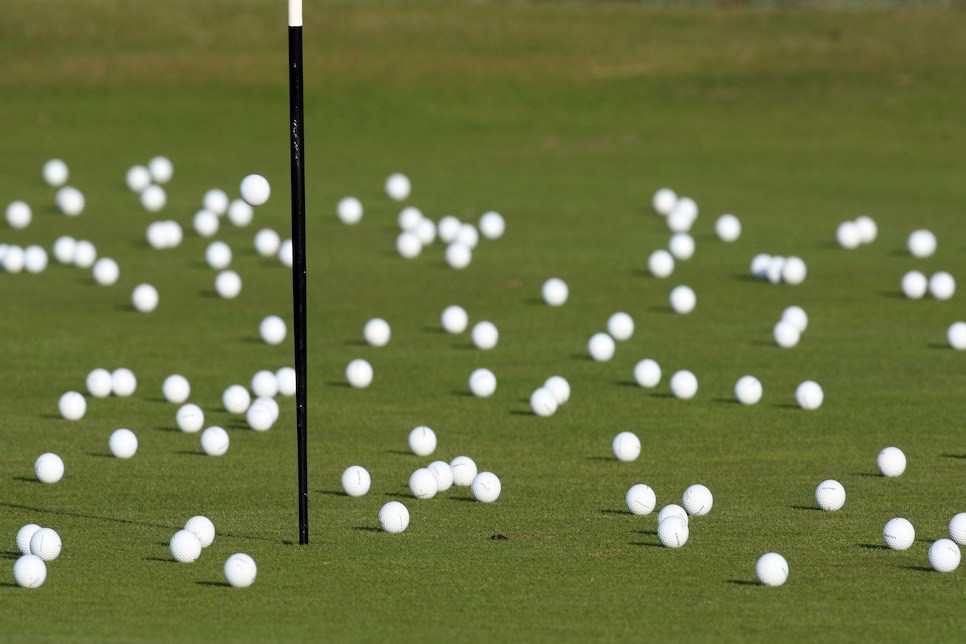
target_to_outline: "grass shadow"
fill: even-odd
[[[674,394],[663,392],[653,392],[648,395],[654,398],[659,398],[668,399],[675,398]]]
[[[108,452],[91,452],[87,454],[92,457],[101,458],[115,458],[114,455]]]
[[[869,550],[890,550],[887,546],[880,544],[856,544],[857,547]]]
[[[385,453],[391,454],[404,455],[411,455],[412,453],[411,451],[399,449],[391,449],[386,451]]]
[[[142,560],[145,561],[153,561],[177,564],[181,562],[179,562],[172,558],[167,558],[157,557],[151,556],[153,557],[143,557]]]
[[[363,340],[355,339],[350,339],[352,340],[347,340],[343,342],[344,345],[351,346],[369,346],[368,343]]]
[[[626,387],[641,388],[635,381],[629,380],[618,380],[613,383],[618,386]]]
[[[0,558],[11,560],[16,560],[23,556],[19,551],[4,551],[0,553]]]
[[[15,588],[19,587],[16,583],[6,582],[0,582],[0,587],[8,587]]]
[[[645,542],[629,542],[629,545],[634,546],[644,547],[665,548],[660,542],[654,542],[649,541]]]
[[[18,481],[33,483],[41,483],[39,480],[33,477],[19,476],[15,476],[11,479]]]
[[[211,289],[201,289],[197,292],[199,296],[207,299],[217,299],[221,297],[215,290]]]
[[[932,343],[928,343],[927,346],[928,348],[936,350],[945,350],[951,348],[949,344],[943,343],[938,343],[934,342]]]
[[[434,326],[426,326],[421,329],[425,333],[430,333],[438,335],[448,335],[448,332],[444,329],[440,327]]]
[[[359,531],[376,532],[382,532],[381,528],[370,526],[356,526],[352,529]]]
[[[536,415],[533,411],[517,410],[512,410],[514,411],[510,411],[511,415],[524,416],[536,416]]]
[[[893,291],[880,291],[879,294],[880,296],[893,299],[906,299],[905,295],[900,291]]]
[[[866,472],[854,472],[849,475],[853,476],[873,478],[882,478],[881,474],[876,473]]]
[[[215,587],[231,587],[231,585],[226,582],[222,581],[213,581],[202,580],[194,582],[197,585]]]
[[[350,496],[341,490],[317,490],[316,493],[320,494],[324,494],[332,496],[337,496],[346,497]]]
[[[742,404],[737,399],[731,398],[712,398],[713,402],[727,404]]]
[[[476,397],[472,392],[466,391],[454,391],[450,394],[454,396],[467,397]]]
[[[605,509],[601,509],[599,513],[606,514],[620,515],[631,514],[627,511],[623,510]]]
[[[776,408],[787,409],[801,409],[797,404],[785,403],[777,403],[772,406]]]
[[[740,281],[755,282],[760,281],[759,279],[748,273],[732,273],[732,279]]]
[[[541,298],[533,297],[526,297],[521,300],[525,305],[532,306],[541,305],[545,305],[545,301]]]
[[[669,306],[654,306],[650,306],[648,310],[652,312],[666,314],[668,313],[673,314],[677,313]]]
[[[911,570],[931,573],[935,572],[932,568],[927,566],[913,565],[903,565],[899,567],[907,570]]]
[[[593,358],[589,354],[583,353],[575,353],[571,354],[571,358],[577,360],[589,361],[593,361]]]
[[[348,388],[352,388],[347,382],[343,381],[328,381],[324,383],[326,386],[335,387]]]
[[[822,512],[821,508],[815,506],[797,505],[791,505],[790,508],[798,510],[815,511]]]
[[[448,497],[450,501],[464,502],[477,503],[476,499],[472,497],[451,496],[453,497]]]
[[[945,453],[940,455],[944,458],[961,459],[966,459],[966,454],[957,454]]]
[[[724,583],[741,586],[758,586],[762,584],[756,581],[733,579],[729,579]]]

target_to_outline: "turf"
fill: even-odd
[[[294,406],[285,398],[277,427],[260,435],[220,409],[223,388],[292,362],[290,347],[261,344],[256,325],[268,313],[291,319],[290,272],[251,250],[255,229],[288,227],[285,3],[11,0],[0,5],[0,204],[24,198],[35,210],[27,230],[0,229],[0,242],[49,246],[62,233],[88,239],[122,266],[119,284],[101,288],[86,272],[53,264],[42,275],[1,274],[0,521],[8,570],[16,556],[13,535],[27,521],[56,528],[65,548],[36,592],[0,580],[3,639],[414,640],[822,639],[950,640],[963,631],[961,570],[944,576],[929,570],[925,552],[963,505],[963,357],[945,346],[945,329],[962,315],[961,293],[948,302],[902,299],[898,281],[907,269],[966,275],[962,230],[966,20],[958,12],[653,8],[627,4],[323,3],[306,7],[306,165],[308,172],[311,544],[297,547]],[[409,262],[394,253],[396,205],[381,191],[384,178],[397,170],[413,179],[412,203],[434,218],[450,213],[473,222],[485,209],[499,210],[509,222],[505,239],[482,241],[466,271],[447,269],[439,244]],[[269,176],[275,192],[248,229],[221,228],[245,284],[238,300],[220,300],[190,222],[207,188],[233,190],[253,170]],[[478,505],[462,487],[425,501],[411,500],[405,481],[424,460],[406,450],[407,431],[423,423],[440,436],[437,458],[468,454],[504,482],[498,502]],[[659,546],[654,518],[628,515],[622,497],[638,481],[652,485],[662,506],[699,481],[716,495],[712,514],[693,519],[690,542],[676,551]],[[125,170],[159,153],[176,164],[164,213],[187,228],[180,248],[155,252],[143,240],[149,216],[122,184]],[[664,281],[647,276],[646,256],[668,240],[666,225],[648,209],[652,193],[664,185],[694,197],[702,210],[694,231],[698,253]],[[202,456],[195,437],[178,432],[160,383],[174,372],[186,374],[209,422],[229,428],[233,444],[224,458]],[[140,379],[135,397],[91,400],[83,421],[58,418],[56,400],[96,367],[130,367]],[[453,302],[500,327],[500,344],[486,354],[439,330],[439,313]],[[75,220],[58,214],[39,167],[54,156],[66,159],[89,205]],[[212,517],[219,537],[194,565],[172,563],[166,541],[194,513]],[[749,279],[748,263],[756,252],[800,255],[810,268],[804,285],[772,285]],[[618,309],[632,314],[638,329],[607,364],[586,359],[586,341]],[[529,392],[554,373],[571,381],[573,398],[550,419],[528,413]],[[799,347],[783,351],[771,343],[771,326],[790,303],[805,307],[811,322]],[[833,243],[836,225],[863,213],[875,217],[881,233],[874,245],[847,252]],[[792,576],[777,590],[755,584],[754,561],[769,549],[786,555]],[[259,578],[248,590],[225,588],[220,567],[237,550],[253,555]],[[904,515],[917,527],[917,543],[906,553],[882,548],[881,526]],[[826,477],[843,481],[849,500],[837,514],[814,510],[813,488]],[[389,499],[407,503],[412,526],[399,536],[378,531],[377,509]],[[352,463],[369,468],[374,489],[358,500],[340,494],[339,474]],[[33,481],[32,462],[45,450],[63,455],[68,473],[54,486]],[[878,477],[874,457],[887,444],[903,448],[910,467],[898,480]],[[129,462],[109,457],[106,438],[119,426],[136,431],[141,449]],[[920,226],[938,234],[938,255],[917,261],[904,252],[905,237]],[[633,386],[632,366],[644,356],[660,361],[666,377],[653,393]],[[640,435],[644,451],[634,464],[614,461],[609,441],[623,429]],[[733,403],[732,386],[746,372],[761,378],[766,396],[755,408]],[[376,380],[367,391],[344,386],[343,368],[355,356],[372,361]],[[491,367],[500,381],[493,399],[468,396],[466,378],[476,366]],[[694,370],[701,387],[691,402],[670,397],[666,379],[677,368]],[[807,378],[823,384],[827,402],[814,413],[795,408],[794,387]],[[557,310],[539,303],[540,284],[554,274],[569,282],[571,301]],[[130,308],[129,292],[143,280],[158,286],[162,305],[147,316]],[[385,349],[364,346],[360,329],[374,315],[390,320],[394,336]],[[681,282],[698,293],[696,312],[682,318],[668,309],[667,292]],[[724,211],[740,216],[743,237],[729,246],[713,238],[713,220]],[[340,225],[333,207],[347,193],[359,197],[367,210],[358,227]]]

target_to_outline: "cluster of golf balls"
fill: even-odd
[[[185,523],[184,528],[174,533],[169,542],[169,547],[173,560],[182,563],[193,563],[199,559],[203,550],[211,545],[214,541],[216,534],[215,526],[210,519],[201,515],[192,517]],[[253,559],[245,553],[235,553],[227,558],[223,568],[225,580],[232,587],[248,587],[254,583],[257,573],[257,567]]]
[[[47,562],[54,561],[60,556],[62,549],[62,541],[60,536],[54,529],[31,523],[21,527],[16,536],[16,545],[21,556],[15,561],[13,571],[15,581],[18,586],[28,588],[37,588],[45,583],[47,575]]]
[[[707,515],[711,511],[714,500],[711,491],[702,484],[693,484],[684,491],[681,504],[668,504],[661,509],[657,518],[657,536],[662,545],[669,548],[679,548],[686,544],[690,536],[690,517]],[[633,515],[650,515],[657,505],[656,492],[648,485],[640,483],[632,486],[625,495],[625,505]],[[615,451],[617,450],[615,439]]]
[[[770,255],[763,252],[754,256],[750,265],[751,275],[756,279],[773,283],[784,283],[794,285],[802,284],[807,275],[807,265],[799,256]]]

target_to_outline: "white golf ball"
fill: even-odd
[[[275,257],[279,251],[281,243],[281,239],[278,233],[272,229],[265,228],[258,231],[254,238],[254,247],[259,256],[264,257]]]
[[[226,430],[219,426],[211,426],[204,430],[201,435],[200,440],[201,448],[207,455],[214,456],[220,456],[225,454],[228,450],[230,441],[229,436]]]
[[[358,223],[361,219],[363,215],[363,207],[360,200],[352,196],[348,196],[341,199],[337,205],[337,215],[341,222],[348,225],[353,225]]]
[[[856,218],[854,222],[859,232],[860,240],[862,244],[870,244],[874,242],[878,233],[878,228],[876,223],[870,216],[863,215]]]
[[[35,274],[41,273],[48,267],[48,257],[46,251],[41,247],[37,245],[31,245],[24,249],[24,268],[28,273]]]
[[[275,374],[271,371],[267,370],[259,370],[253,377],[251,383],[251,389],[256,397],[273,397],[278,394],[278,381]]]
[[[71,217],[80,215],[83,211],[85,206],[85,198],[82,192],[76,188],[69,186],[64,186],[58,190],[55,196],[55,203],[63,214]]]
[[[959,547],[953,540],[942,538],[935,541],[930,547],[928,551],[928,557],[931,567],[938,572],[950,572],[958,568],[961,558],[961,553]]]
[[[472,250],[477,247],[479,240],[479,234],[475,226],[469,223],[462,223],[456,237],[455,243],[461,244]]]
[[[437,478],[439,492],[444,492],[448,490],[452,487],[454,481],[453,476],[453,471],[449,463],[442,461],[435,461],[426,466]]]
[[[530,397],[530,407],[534,414],[543,417],[548,417],[553,415],[557,410],[559,403],[551,390],[541,387],[533,391]]]
[[[207,548],[212,544],[216,535],[215,527],[212,521],[208,518],[199,514],[190,518],[185,524],[184,529],[195,534],[198,538],[201,544],[202,548]]]
[[[686,510],[682,506],[675,504],[668,504],[659,511],[657,519],[658,525],[665,519],[671,516],[676,516],[687,522],[690,520]]]
[[[862,240],[861,231],[854,221],[844,221],[839,224],[836,231],[836,239],[839,245],[845,249],[855,249],[860,245]]]
[[[458,270],[466,268],[470,263],[472,259],[472,250],[467,246],[459,241],[455,241],[447,246],[445,253],[445,259],[448,265],[452,268]]]
[[[243,385],[235,384],[226,388],[222,396],[222,403],[225,410],[232,414],[241,414],[246,412],[251,403],[251,397],[249,392]]]
[[[705,486],[701,484],[695,484],[688,487],[683,494],[682,505],[690,516],[702,516],[706,515],[711,511],[713,504],[713,497],[711,491]]]
[[[378,519],[382,530],[388,533],[400,533],[406,530],[410,521],[410,515],[408,510],[405,505],[397,501],[391,501],[382,506],[378,515]]]
[[[675,262],[673,255],[665,249],[660,249],[652,252],[648,259],[648,270],[654,277],[663,279],[669,276],[673,273]]]
[[[456,217],[452,215],[446,215],[440,219],[437,225],[437,233],[441,241],[447,245],[455,241],[459,232],[462,222]]]
[[[294,247],[292,239],[286,239],[280,243],[278,254],[277,254],[279,262],[284,266],[288,268],[292,268],[294,264]]]
[[[813,410],[817,409],[823,404],[824,398],[824,393],[822,388],[816,381],[807,380],[798,385],[795,393],[796,401],[800,408],[807,410]]]
[[[399,201],[405,200],[409,195],[411,191],[411,184],[409,179],[404,175],[400,173],[394,173],[389,176],[385,183],[385,190],[387,194],[392,200]]]
[[[588,340],[588,350],[589,354],[593,360],[600,362],[608,361],[613,358],[616,349],[614,339],[606,333],[596,333]]]
[[[195,433],[201,430],[204,424],[204,415],[203,410],[197,405],[192,403],[188,403],[181,406],[176,413],[176,423],[179,429],[186,433]]]
[[[567,300],[569,296],[569,289],[566,283],[562,279],[554,277],[545,281],[542,287],[542,297],[545,303],[551,306],[562,306]]]
[[[775,587],[783,585],[787,580],[789,572],[789,568],[787,562],[783,556],[774,552],[770,552],[763,555],[757,560],[755,568],[756,577],[762,585]]]
[[[783,312],[781,317],[781,321],[790,323],[796,327],[800,333],[804,333],[808,326],[808,317],[805,310],[798,306],[794,305],[786,308]]]
[[[112,454],[117,458],[126,459],[133,457],[138,449],[138,440],[133,431],[123,428],[114,431],[111,435],[109,441],[109,448]]]
[[[475,346],[482,350],[489,350],[495,347],[499,338],[499,333],[497,327],[492,323],[488,321],[481,321],[474,325],[471,334],[472,340]]]
[[[75,242],[74,253],[72,260],[73,264],[80,268],[91,268],[97,259],[97,251],[95,246],[89,240],[79,240]]]
[[[372,318],[364,325],[363,333],[365,340],[369,345],[379,347],[385,346],[390,341],[391,333],[390,325],[383,318]]]
[[[674,548],[682,547],[687,541],[689,537],[689,527],[687,521],[676,515],[672,515],[667,517],[659,522],[657,530],[658,537],[660,541],[665,547]]]
[[[765,279],[771,283],[776,284],[780,282],[782,277],[782,273],[786,259],[784,256],[775,255],[771,257],[771,259],[765,273]]]
[[[278,384],[278,391],[279,395],[288,396],[292,396],[296,394],[297,386],[297,375],[294,369],[290,367],[282,367],[275,373]]]
[[[57,238],[54,243],[52,250],[55,258],[60,264],[73,264],[77,240],[70,236],[65,235]]]
[[[796,256],[788,256],[782,266],[781,277],[781,281],[793,285],[801,284],[805,279],[807,275],[807,268],[805,262],[800,258]]]
[[[447,333],[454,334],[459,334],[465,331],[468,324],[468,315],[464,309],[457,305],[452,305],[443,310],[441,317],[441,323],[443,328]]]
[[[934,274],[929,278],[928,285],[928,290],[933,297],[939,300],[947,300],[953,297],[956,287],[955,280],[952,275],[945,271],[941,271]]]
[[[419,468],[412,473],[409,479],[409,489],[414,498],[419,499],[429,499],[435,497],[438,492],[438,480],[436,475],[430,470],[426,468]]]
[[[686,261],[693,257],[695,250],[695,243],[693,238],[687,233],[675,233],[669,241],[669,251],[676,260]]]
[[[232,252],[230,246],[226,243],[222,241],[214,241],[207,246],[205,253],[205,259],[207,264],[212,268],[216,270],[222,270],[228,267],[232,260]]]
[[[470,390],[475,396],[483,398],[489,397],[495,392],[497,385],[497,380],[494,373],[490,370],[485,368],[478,368],[471,373],[468,383]]]
[[[131,167],[126,173],[125,178],[125,182],[128,188],[133,192],[139,193],[149,186],[152,181],[152,176],[150,170],[143,165],[138,164]]]
[[[242,199],[252,206],[260,206],[267,202],[270,196],[271,192],[270,184],[266,178],[258,174],[250,174],[241,181],[239,189]]]
[[[200,557],[202,550],[202,544],[200,538],[193,532],[182,528],[171,537],[169,544],[170,551],[172,556],[175,561],[183,563],[190,563],[195,561]]]
[[[30,540],[34,533],[42,528],[40,525],[29,523],[20,528],[16,536],[16,542],[19,552],[23,555],[30,554]]]
[[[481,234],[488,239],[494,240],[502,237],[505,231],[505,221],[500,213],[493,211],[488,211],[483,213],[480,218],[478,224]]]
[[[45,562],[38,556],[31,554],[25,554],[17,559],[13,567],[13,571],[15,582],[19,587],[26,588],[37,588],[42,586],[46,578],[47,570]]]
[[[835,480],[825,480],[818,485],[815,491],[815,497],[817,505],[823,510],[828,511],[836,511],[842,508],[846,500],[846,493],[842,484]]]
[[[436,225],[431,219],[423,217],[417,224],[414,230],[424,247],[433,243],[436,238]]]
[[[19,229],[23,229],[30,225],[32,218],[32,211],[28,204],[22,201],[14,201],[8,205],[5,213],[7,222],[12,228]]]
[[[921,299],[926,293],[928,286],[928,280],[924,274],[916,270],[906,272],[901,281],[901,288],[904,295],[910,299]]]
[[[911,522],[904,518],[893,518],[885,524],[883,531],[883,538],[887,547],[894,550],[905,550],[911,547],[915,540],[915,530]]]
[[[404,231],[398,235],[396,242],[396,249],[400,256],[407,259],[412,259],[418,257],[422,250],[422,243],[420,238],[415,232],[409,231]]]
[[[640,439],[633,433],[628,431],[624,431],[617,434],[612,442],[612,450],[614,455],[619,461],[626,462],[631,462],[635,460],[639,457],[641,450],[641,444]]]
[[[408,441],[408,445],[413,454],[420,456],[429,456],[435,451],[437,444],[437,437],[434,431],[430,428],[426,426],[418,426],[409,432]]]
[[[413,206],[407,206],[400,211],[397,217],[397,223],[401,231],[415,231],[415,229],[419,223],[424,217],[423,213],[417,208]]]
[[[966,322],[958,321],[949,326],[947,333],[947,341],[952,348],[958,350],[966,350]]]
[[[950,538],[959,545],[966,545],[966,513],[957,513],[950,521],[948,527]]]
[[[203,207],[219,216],[224,215],[227,211],[230,201],[226,192],[220,189],[215,188],[207,191],[204,195],[202,201]]]
[[[37,458],[34,465],[35,475],[40,482],[51,484],[59,482],[62,478],[64,474],[64,461],[57,455],[49,452],[41,455]]]
[[[51,159],[44,164],[43,169],[43,177],[45,182],[50,186],[55,187],[62,186],[67,180],[69,176],[69,170],[67,164],[63,161],[59,159]]]
[[[636,364],[634,370],[634,378],[638,385],[645,388],[653,388],[659,384],[662,376],[661,369],[658,363],[652,359],[643,359]]]
[[[59,411],[62,417],[68,420],[80,420],[86,412],[86,399],[78,392],[70,391],[63,394],[60,398],[58,404]]]
[[[43,561],[52,561],[58,558],[62,550],[62,542],[61,538],[57,532],[50,528],[42,528],[33,533],[30,540],[30,553],[41,558]]]
[[[453,485],[460,486],[470,486],[478,471],[477,466],[471,457],[465,456],[459,456],[450,461],[450,465],[453,476]]]
[[[273,406],[274,400],[267,397],[262,397],[257,399],[251,404],[246,412],[246,421],[248,425],[252,430],[261,432],[268,431],[272,426],[277,418],[277,409]]]
[[[156,185],[150,185],[140,192],[140,201],[143,208],[150,212],[157,212],[163,209],[166,204],[166,192],[163,187]]]
[[[227,213],[228,220],[236,227],[244,227],[248,225],[252,222],[254,215],[254,209],[249,203],[242,199],[234,199],[229,205]]]
[[[369,362],[363,359],[353,359],[347,366],[345,372],[345,376],[349,385],[355,388],[365,388],[369,386],[373,379],[373,370]]]
[[[89,393],[96,398],[104,398],[110,395],[112,391],[112,380],[111,373],[105,369],[98,368],[90,371],[86,379],[86,386]]]
[[[136,286],[132,293],[132,304],[136,310],[146,313],[154,311],[158,305],[159,301],[159,295],[157,289],[153,286],[147,283]]]
[[[471,491],[476,501],[484,503],[490,503],[495,501],[499,498],[502,487],[500,479],[494,473],[485,471],[478,473],[471,483]]]
[[[261,322],[259,328],[259,332],[262,339],[266,344],[276,345],[281,343],[285,338],[287,331],[286,323],[279,316],[271,315],[264,318]]]
[[[351,497],[358,497],[366,495],[371,487],[371,475],[363,466],[354,465],[347,468],[343,473],[341,477],[341,483],[344,493]]]
[[[763,393],[762,383],[755,377],[750,375],[742,376],[736,383],[734,390],[735,396],[738,401],[745,405],[755,405],[761,400]]]
[[[669,299],[670,305],[674,312],[681,314],[686,314],[690,313],[694,310],[696,303],[696,296],[693,290],[689,286],[682,285],[673,289],[670,294]]]
[[[677,195],[671,188],[661,188],[655,192],[652,198],[652,206],[656,213],[663,216],[667,216],[672,211],[677,200]]]
[[[909,251],[914,257],[921,258],[929,257],[935,253],[937,245],[937,241],[935,236],[930,230],[921,229],[915,231],[910,234],[907,240],[907,247]]]
[[[611,315],[607,323],[607,328],[608,332],[614,340],[623,341],[628,340],[633,334],[635,326],[633,320],[630,315],[624,312],[618,312]]]
[[[147,167],[153,180],[158,183],[167,183],[172,178],[174,169],[171,161],[167,158],[163,156],[154,156],[149,162]]]
[[[256,406],[265,407],[269,413],[272,424],[278,419],[280,412],[280,408],[277,402],[273,397],[267,396],[259,396],[253,401],[252,406]]]
[[[120,397],[129,397],[136,391],[137,385],[137,380],[135,374],[129,369],[123,367],[114,370],[111,375],[112,377],[112,391],[115,396]]]
[[[95,281],[100,285],[109,286],[114,284],[118,281],[120,272],[118,264],[114,259],[105,257],[97,260],[93,265],[92,274]]]
[[[750,265],[750,272],[753,277],[760,280],[766,280],[767,278],[768,270],[771,264],[772,256],[764,253],[761,253],[754,256]]]
[[[666,222],[670,231],[674,233],[686,233],[690,231],[694,223],[696,216],[687,205],[686,198],[680,198],[671,212],[668,214]]]
[[[773,337],[777,345],[783,348],[793,348],[799,343],[801,334],[800,330],[794,323],[780,319],[773,328]]]
[[[254,582],[257,574],[257,565],[252,557],[244,553],[235,553],[227,558],[224,565],[223,572],[226,581],[230,586],[243,588],[251,586]]]
[[[691,399],[696,395],[698,388],[698,381],[695,375],[689,370],[679,370],[673,374],[670,380],[670,386],[672,394],[679,399]]]
[[[877,458],[877,467],[882,475],[888,477],[898,477],[906,470],[906,458],[903,452],[899,448],[890,446],[881,450]]]
[[[718,238],[723,242],[730,243],[735,241],[740,237],[741,231],[741,224],[738,218],[732,214],[723,214],[715,221],[715,232]]]
[[[241,278],[238,273],[232,270],[224,270],[219,272],[215,279],[214,285],[216,293],[221,297],[225,299],[233,299],[239,295],[243,285]]]
[[[571,389],[568,381],[564,378],[560,376],[550,376],[545,382],[543,387],[552,393],[559,404],[564,404],[569,400],[571,393]]]
[[[172,374],[165,378],[162,385],[162,394],[166,401],[178,404],[184,403],[188,399],[191,390],[189,381],[183,375],[177,374]]]
[[[651,487],[645,484],[634,484],[628,491],[625,496],[625,502],[626,506],[631,513],[637,515],[647,515],[651,513],[656,506],[656,497],[655,493]]]

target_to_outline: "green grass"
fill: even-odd
[[[0,552],[9,570],[0,582],[0,635],[7,640],[121,639],[316,640],[557,640],[698,639],[951,640],[963,631],[961,575],[929,572],[925,550],[963,506],[963,357],[945,347],[945,328],[962,315],[961,300],[910,302],[898,296],[900,275],[913,268],[966,275],[962,230],[966,22],[962,13],[658,8],[619,4],[326,3],[306,7],[306,165],[308,174],[311,544],[297,547],[294,404],[284,402],[277,427],[258,435],[219,408],[223,388],[292,362],[290,347],[260,344],[256,324],[271,312],[291,320],[290,272],[250,250],[256,228],[289,226],[285,3],[14,0],[0,4],[0,204],[25,198],[35,210],[27,230],[0,229],[0,242],[49,246],[61,233],[89,239],[122,266],[118,285],[97,287],[85,271],[54,265],[41,275],[0,275],[0,440]],[[159,153],[176,164],[164,213],[187,227],[207,188],[235,189],[242,175],[259,170],[273,181],[274,194],[249,229],[222,228],[245,286],[237,301],[215,298],[202,240],[189,232],[179,249],[154,252],[143,242],[148,216],[122,184],[125,170]],[[504,240],[482,242],[465,272],[446,269],[438,244],[410,262],[394,254],[396,204],[385,198],[381,183],[394,170],[411,176],[414,203],[433,219],[449,213],[471,220],[494,208],[509,222]],[[440,459],[468,453],[503,480],[503,495],[494,505],[473,504],[465,487],[422,502],[408,498],[408,474],[427,462],[406,452],[406,434],[419,423],[437,429]],[[626,514],[622,495],[637,482],[650,483],[664,506],[697,481],[715,492],[714,511],[693,521],[690,542],[679,551],[659,547],[654,518]],[[664,282],[646,276],[646,258],[669,237],[648,202],[665,184],[698,200],[697,253]],[[160,398],[162,380],[183,372],[209,421],[229,428],[233,446],[221,459],[201,456],[196,437],[173,431],[175,407]],[[12,585],[13,535],[27,521],[56,528],[66,544],[42,588],[31,592]],[[82,422],[60,420],[56,400],[95,367],[130,367],[140,379],[134,398],[92,400]],[[437,330],[439,313],[453,302],[500,327],[500,344],[487,354]],[[89,205],[76,220],[57,214],[39,168],[54,155],[66,159]],[[188,517],[201,513],[213,518],[219,537],[194,565],[171,563],[166,542]],[[801,287],[748,280],[748,263],[756,252],[801,255],[810,271]],[[637,331],[608,364],[585,359],[585,342],[618,309],[634,316]],[[569,378],[574,397],[550,419],[527,414],[528,394],[552,373]],[[773,347],[770,327],[790,303],[805,307],[811,324],[795,350]],[[848,253],[834,245],[835,226],[862,213],[880,223],[877,243]],[[258,581],[246,591],[223,587],[221,565],[233,551],[249,552],[259,564]],[[784,588],[753,584],[756,557],[772,549],[785,554],[792,572]],[[916,525],[918,542],[906,553],[880,549],[882,525],[896,515]],[[824,477],[842,480],[849,500],[838,514],[812,510],[814,488]],[[378,532],[377,509],[392,498],[407,503],[413,522],[400,536]],[[358,500],[339,494],[339,473],[358,462],[373,473],[373,491]],[[33,482],[32,462],[44,450],[64,456],[65,480],[51,487]],[[910,468],[894,481],[875,476],[875,455],[891,443],[906,451]],[[916,261],[903,252],[906,235],[921,226],[940,237],[937,256]],[[141,449],[129,462],[107,457],[107,437],[118,426],[136,431]],[[632,366],[644,356],[659,360],[666,378],[654,393],[633,387]],[[360,355],[372,361],[377,378],[368,391],[342,386],[344,365]],[[762,379],[766,398],[751,409],[731,402],[733,383],[747,372]],[[466,377],[479,365],[494,369],[500,384],[492,400],[466,396]],[[823,383],[827,402],[815,413],[794,408],[794,387],[805,378]],[[624,429],[642,437],[642,458],[628,465],[612,459],[609,441]],[[667,377],[680,367],[696,372],[701,388],[692,402],[668,397]],[[559,310],[538,303],[540,284],[553,274],[568,280],[572,299]],[[377,314],[393,324],[392,342],[380,349],[360,345],[362,324]],[[142,280],[158,286],[162,306],[149,316],[130,310],[129,293]],[[681,282],[698,293],[697,311],[683,318],[668,311],[666,293]],[[713,239],[713,218],[725,211],[740,216],[744,235],[732,246]],[[335,203],[350,193],[367,209],[358,227],[334,219]]]

